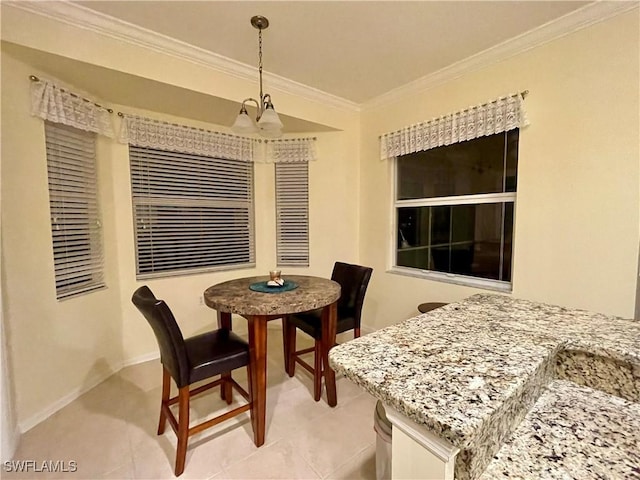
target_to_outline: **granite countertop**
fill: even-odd
[[[549,385],[508,441],[499,451],[480,478],[484,480],[511,479],[515,478],[578,479],[598,478],[603,479],[640,479],[640,447],[638,437],[640,413],[640,403],[633,403],[618,397],[564,380],[555,380]]]
[[[507,296],[479,294],[460,302],[448,305],[336,347],[329,352],[332,367],[399,412],[461,449],[456,461],[455,478],[478,478],[544,392],[553,379],[560,378],[616,395],[634,403],[640,402],[640,322],[511,298]]]

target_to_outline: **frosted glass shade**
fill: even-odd
[[[268,138],[277,138],[281,137],[283,132],[280,129],[268,130],[261,129],[259,134],[263,137]]]
[[[257,133],[259,129],[258,128],[252,119],[251,119],[246,111],[241,111],[238,115],[234,123],[231,128],[234,133],[239,134],[250,134]]]
[[[273,106],[268,105],[263,112],[261,117],[258,122],[258,126],[262,132],[272,132],[281,131],[283,127],[278,115],[273,107]]]

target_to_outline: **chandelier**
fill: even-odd
[[[248,98],[243,101],[240,111],[231,129],[234,133],[241,134],[248,134],[259,133],[262,137],[276,138],[281,136],[283,125],[278,116],[271,101],[271,94],[263,94],[262,75],[262,30],[268,28],[269,22],[267,18],[262,16],[253,16],[251,19],[251,25],[258,30],[259,62],[259,83],[260,89],[259,96],[259,101],[253,98]],[[246,107],[246,102],[255,102],[257,109],[257,116],[255,122],[248,114]]]

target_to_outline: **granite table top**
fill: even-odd
[[[330,363],[336,372],[341,373],[389,406],[462,450],[456,458],[455,475],[459,479],[478,478],[554,378],[563,378],[620,396],[631,402],[640,402],[640,322],[573,309],[516,299],[501,295],[478,294],[338,346],[330,351]],[[608,375],[621,370],[621,375]]]
[[[301,312],[323,307],[332,303],[340,298],[341,287],[337,282],[324,278],[311,276],[293,275],[285,275],[285,279],[296,283],[298,288],[288,291],[279,292],[274,289],[274,293],[267,293],[257,292],[249,289],[250,284],[258,282],[265,282],[269,280],[268,276],[249,277],[231,280],[217,284],[206,289],[203,295],[206,306],[222,312],[243,315],[281,315]]]

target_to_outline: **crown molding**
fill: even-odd
[[[474,71],[506,59],[589,26],[639,7],[639,1],[596,1],[575,11],[456,63],[385,93],[361,104],[336,96],[280,76],[265,72],[264,77],[270,86],[270,90],[298,96],[311,101],[354,112],[376,108],[432,88]],[[2,1],[4,7],[13,7],[134,45],[195,63],[235,78],[257,82],[258,74],[254,67],[158,33],[129,23],[76,4],[65,1]]]
[[[115,18],[80,5],[64,1],[9,1],[3,3],[3,7],[10,6],[72,26],[97,33],[127,43],[198,64],[235,78],[258,82],[258,74],[255,67],[206,50],[164,35]],[[307,100],[345,110],[358,112],[361,108],[359,104],[289,79],[263,71],[263,76],[270,90],[302,97]]]
[[[389,104],[432,88],[474,71],[506,59],[574,32],[639,7],[640,1],[596,1],[534,29],[451,65],[399,87],[363,103],[361,107],[365,111]]]

